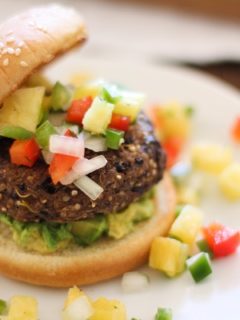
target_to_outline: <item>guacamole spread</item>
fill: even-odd
[[[75,243],[81,246],[87,246],[104,236],[108,236],[114,239],[120,239],[122,238],[134,230],[135,226],[140,222],[149,219],[153,214],[153,192],[152,190],[137,202],[133,203],[125,210],[119,213],[113,213],[106,216],[99,215],[92,219],[88,219],[75,222],[62,224],[56,223],[49,223],[45,222],[37,223],[28,223],[20,222],[9,217],[5,213],[0,213],[0,222],[9,228],[12,234],[14,241],[20,246],[27,250],[39,252],[43,254],[52,253],[67,248],[71,243]]]

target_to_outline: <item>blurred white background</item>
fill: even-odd
[[[78,9],[84,16],[87,22],[90,35],[88,45],[84,48],[83,53],[89,56],[93,55],[103,56],[107,58],[114,57],[125,59],[137,59],[144,61],[156,62],[161,60],[179,62],[189,62],[201,64],[209,62],[226,61],[240,61],[240,24],[229,21],[218,20],[214,18],[195,16],[190,14],[163,9],[123,3],[121,1],[85,0],[58,0],[58,2],[67,5],[71,5]],[[46,0],[0,0],[1,9],[0,12],[0,20],[2,21],[9,16],[31,6],[49,3],[52,1]]]

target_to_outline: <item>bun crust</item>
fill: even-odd
[[[157,189],[157,195],[155,200],[156,206],[156,210],[155,214],[149,221],[141,223],[136,230],[121,240],[112,240],[108,239],[99,241],[95,244],[86,248],[82,248],[75,246],[60,253],[49,255],[42,255],[35,253],[27,252],[16,246],[14,242],[2,234],[0,236],[0,272],[8,277],[25,282],[37,285],[56,287],[67,287],[75,285],[82,285],[95,283],[115,277],[134,269],[145,263],[147,260],[151,243],[156,236],[166,234],[174,218],[174,213],[176,200],[174,188],[168,176],[167,175],[159,185]]]
[[[20,86],[23,81],[37,69],[41,66],[48,63],[56,56],[66,51],[74,46],[83,42],[86,38],[86,32],[84,23],[82,17],[74,10],[58,5],[49,5],[47,6],[31,9],[4,22],[0,27],[0,103],[13,91]]]

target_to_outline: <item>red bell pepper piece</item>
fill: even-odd
[[[69,108],[67,112],[66,119],[66,121],[80,125],[82,125],[82,121],[86,112],[90,107],[92,103],[93,99],[90,96],[79,100],[74,100]]]
[[[240,116],[238,117],[237,117],[233,124],[232,128],[231,129],[231,135],[234,141],[238,143],[240,143]]]
[[[168,138],[168,139],[162,143],[162,145],[167,154],[167,168],[171,168],[176,162],[182,150],[183,146],[184,143],[182,139],[178,137],[177,137]]]
[[[33,139],[21,140],[15,140],[11,146],[9,150],[10,154],[11,163],[18,165],[23,165],[28,167],[32,167],[39,157],[40,155],[40,150],[38,145],[34,139],[32,138]]]
[[[49,167],[49,173],[54,184],[57,184],[71,169],[73,165],[78,159],[78,157],[75,157],[66,155],[58,154],[54,154],[54,155]],[[67,129],[64,135],[67,136],[74,136],[71,130]]]
[[[240,236],[239,232],[218,223],[213,223],[207,227],[203,228],[203,233],[206,240],[209,246],[213,253],[214,257],[223,257],[235,253],[239,245],[240,241]]]
[[[122,131],[127,131],[129,128],[130,122],[130,118],[126,116],[118,115],[120,114],[114,114],[113,112],[111,121],[109,125],[110,128]]]

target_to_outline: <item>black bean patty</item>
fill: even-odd
[[[154,135],[152,125],[143,114],[140,114],[135,124],[131,125],[130,129],[125,135],[125,142],[118,151],[110,150],[99,154],[103,154],[106,158],[108,162],[105,167],[89,175],[93,180],[103,187],[104,191],[96,201],[92,201],[73,184],[66,186],[59,184],[53,185],[48,173],[48,167],[42,159],[40,160],[31,168],[11,164],[9,160],[9,147],[12,141],[5,139],[0,139],[0,212],[4,212],[15,219],[22,221],[34,221],[65,222],[79,220],[94,217],[97,213],[106,214],[121,211],[134,201],[138,199],[155,184],[162,178],[166,160],[165,154]],[[89,150],[86,150],[86,157],[90,159],[97,154]]]

